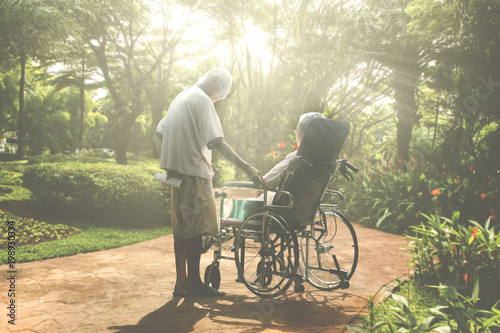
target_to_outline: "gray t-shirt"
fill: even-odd
[[[173,170],[186,175],[212,179],[214,174],[211,164],[212,155],[211,150],[214,143],[222,141],[224,136],[220,122],[213,103],[207,94],[197,86],[193,86],[178,95],[171,104],[166,115],[158,124],[155,135],[162,140],[160,163],[160,168],[164,170]]]

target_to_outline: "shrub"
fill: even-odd
[[[228,181],[232,181],[236,179],[236,175],[235,168],[229,161],[220,159],[216,162],[212,163],[212,167],[214,171],[213,184],[214,187],[220,187],[224,185]]]
[[[360,167],[360,171],[353,182],[338,182],[346,198],[346,213],[352,220],[370,227],[378,228],[396,233],[403,233],[409,226],[418,224],[421,220],[417,212],[424,211],[432,202],[432,196],[429,192],[433,185],[429,184],[429,180],[424,174],[412,171],[404,173],[398,165],[383,166],[379,162],[375,163],[365,162],[359,163],[353,162],[356,166]]]
[[[363,326],[359,326],[349,325],[347,328],[351,331],[366,333],[370,333],[383,331],[388,332],[461,332],[467,333],[476,332],[497,332],[500,327],[500,311],[494,307],[489,311],[475,309],[473,303],[468,299],[458,294],[454,287],[441,285],[437,288],[445,305],[428,308],[421,308],[414,310],[409,301],[405,297],[395,294],[391,295],[395,305],[390,308],[389,315],[386,321],[374,322],[374,310],[372,302],[370,297],[368,310],[370,318],[362,317]]]
[[[18,157],[20,156],[16,155],[18,154],[4,152],[0,152],[0,161],[17,161],[23,159]]]
[[[27,245],[36,244],[66,238],[70,236],[75,235],[81,232],[81,230],[76,228],[60,224],[55,225],[37,221],[32,219],[17,217],[9,213],[0,210],[0,219],[1,223],[0,228],[0,232],[3,240],[9,240],[8,235],[9,227],[15,227],[15,246],[16,248]],[[5,241],[0,243],[0,250],[6,249],[9,242]]]
[[[30,191],[22,187],[22,173],[25,166],[25,161],[21,162],[0,162],[0,202],[7,202],[22,201],[30,198]]]
[[[107,163],[100,163],[84,164],[76,162],[39,164],[26,167],[23,176],[23,185],[32,192],[32,198],[34,202],[47,208],[69,211],[94,218],[107,224],[111,224],[141,227],[148,227],[164,223],[168,220],[169,212],[169,188],[153,181],[153,176],[157,169],[134,166],[125,166]]]
[[[412,241],[413,246],[410,251],[416,279],[424,283],[444,283],[449,285],[453,284],[463,292],[471,296],[473,301],[478,302],[481,280],[485,284],[489,281],[498,286],[500,278],[500,233],[495,233],[494,228],[489,227],[489,220],[482,226],[474,221],[470,221],[469,225],[464,225],[459,223],[460,212],[456,212],[451,219],[441,217],[437,215],[425,216],[427,221],[419,226],[411,227],[415,234],[414,236],[408,236]],[[493,291],[485,288],[484,297],[491,296]]]
[[[114,160],[110,158],[110,156],[106,154],[87,152],[84,151],[78,154],[48,154],[30,157],[27,162],[28,165],[47,163],[69,162],[71,161],[85,163],[114,163]]]
[[[472,166],[467,177],[448,174],[444,165],[442,173],[433,173],[425,171],[412,160],[406,167],[398,163],[386,165],[375,161],[353,162],[361,169],[354,182],[339,182],[340,190],[345,194],[346,200],[345,212],[352,220],[370,227],[374,227],[401,234],[408,231],[410,226],[417,225],[426,220],[418,212],[428,212],[437,208],[441,215],[450,217],[454,211],[461,211],[460,222],[466,224],[468,219],[484,220],[490,216],[492,225],[500,225],[500,217],[496,215],[495,207],[500,207],[500,196],[498,192],[500,185],[500,179],[498,175],[483,175],[484,182],[479,182]],[[437,190],[436,197],[431,194],[432,190]]]

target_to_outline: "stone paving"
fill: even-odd
[[[227,293],[224,298],[180,298],[172,296],[175,274],[172,235],[134,245],[105,251],[16,265],[15,295],[16,313],[15,326],[8,323],[7,309],[9,282],[8,266],[1,266],[0,297],[3,310],[0,332],[213,332],[217,331],[236,332],[342,332],[366,306],[368,297],[372,295],[381,295],[380,290],[396,277],[406,276],[409,270],[403,237],[355,225],[358,238],[360,256],[350,289],[330,292],[320,291],[307,284],[305,292],[297,294],[290,290],[283,296],[272,301],[259,298],[252,294],[243,284],[235,282],[236,269],[233,261],[221,260],[221,289]],[[211,252],[202,256],[202,271],[212,260],[213,256]]]

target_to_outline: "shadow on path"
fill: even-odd
[[[353,317],[348,313],[357,311],[343,306],[342,299],[346,297],[358,297],[353,295],[337,294],[329,297],[312,292],[305,292],[301,294],[270,300],[242,295],[227,295],[222,298],[180,298],[174,297],[160,308],[148,314],[139,321],[137,325],[115,326],[108,327],[108,329],[119,333],[166,332],[191,332],[218,331],[257,332],[269,329],[277,331],[288,332],[292,329],[297,331],[320,332],[326,328],[345,327]],[[204,325],[196,325],[207,316],[212,324],[207,326],[206,320]],[[325,323],[324,318],[326,314],[330,319],[330,323]]]

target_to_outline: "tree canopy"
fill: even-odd
[[[318,0],[265,0],[243,1],[215,0],[115,0],[103,2],[92,0],[8,0],[0,2],[0,130],[4,136],[17,139],[19,156],[105,147],[115,149],[117,163],[127,164],[127,152],[153,154],[152,133],[174,97],[212,67],[225,65],[234,75],[234,85],[228,97],[216,105],[227,140],[242,156],[263,169],[268,168],[264,156],[283,148],[281,142],[290,149],[294,143],[293,129],[300,114],[313,111],[322,112],[326,117],[347,120],[351,123],[351,133],[344,148],[347,155],[391,161],[419,158],[436,167],[446,162],[459,169],[474,161],[488,168],[498,162],[491,153],[500,143],[499,117],[500,87],[500,34],[500,1],[496,0],[383,0]]]

